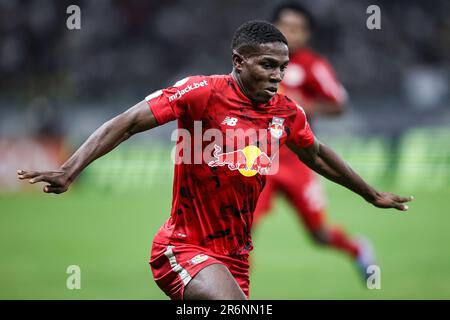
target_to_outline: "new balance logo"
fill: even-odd
[[[226,116],[226,117],[221,124],[223,124],[231,126],[235,126],[237,123],[238,119],[233,117]]]

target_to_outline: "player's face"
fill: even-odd
[[[253,101],[259,103],[267,103],[277,92],[280,83],[283,79],[285,69],[289,61],[288,49],[287,45],[281,42],[274,42],[260,45],[250,51],[242,54],[240,60],[237,65],[235,60],[235,68],[239,70],[239,77],[248,97]]]
[[[289,50],[292,52],[306,45],[310,37],[310,31],[309,22],[307,18],[302,14],[289,9],[286,9],[281,12],[278,20],[275,25],[281,31],[288,41],[289,46]]]

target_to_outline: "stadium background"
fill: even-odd
[[[137,136],[89,167],[69,193],[59,196],[43,195],[38,187],[16,181],[16,169],[54,168],[99,125],[152,92],[190,74],[230,73],[230,40],[236,27],[248,19],[269,19],[272,6],[281,1],[123,1],[35,1],[0,1],[0,299],[166,299],[153,282],[147,262],[153,234],[170,213],[172,173],[170,134],[176,124],[171,124]],[[325,181],[330,219],[342,225],[353,234],[366,234],[373,240],[381,268],[381,290],[367,290],[350,260],[335,251],[318,248],[312,244],[284,199],[278,199],[273,214],[268,216],[255,231],[250,296],[255,299],[450,299],[449,209],[450,185],[450,18],[450,3],[446,1],[301,1],[316,15],[317,26],[312,46],[330,60],[350,95],[348,113],[338,120],[318,120],[315,127],[319,138],[334,148],[373,185],[405,195],[413,194],[416,198],[407,214],[376,209],[341,187]],[[80,265],[82,290],[67,290],[66,285],[66,267]],[[72,3],[81,7],[81,30],[68,30],[66,9]],[[381,30],[368,30],[366,8],[375,3],[381,8]]]

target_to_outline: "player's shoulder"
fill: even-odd
[[[222,88],[231,86],[233,82],[232,78],[230,74],[215,74],[213,75],[209,75],[208,78],[211,83],[214,87],[214,88],[218,88],[220,89]]]
[[[293,115],[295,115],[300,111],[304,113],[303,108],[295,101],[288,96],[283,93],[277,93],[277,94],[272,101],[272,105],[275,105],[277,109],[282,110]]]
[[[278,107],[290,109],[295,109],[295,101],[285,94],[279,92],[272,98],[271,103],[272,105],[276,105]]]
[[[202,75],[189,75],[177,81],[173,84],[173,87],[180,87],[186,85],[191,85],[195,83],[199,84],[203,82],[203,86],[207,86],[208,84],[207,79],[208,81],[208,76]]]
[[[205,87],[211,87],[209,88],[225,86],[229,84],[231,80],[231,76],[229,75],[219,75],[213,74],[215,75],[190,75],[178,81],[174,86],[177,87],[181,86],[185,84],[194,84],[196,83],[201,85]]]
[[[281,109],[287,119],[288,123],[292,124],[294,126],[303,126],[307,123],[307,119],[306,114],[304,110],[299,103],[298,103],[284,94],[280,93],[281,94],[277,94],[279,100],[277,102],[280,107],[281,105],[280,111]]]

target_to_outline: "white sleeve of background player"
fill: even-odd
[[[328,98],[334,102],[341,104],[344,104],[347,100],[347,93],[345,89],[337,79],[330,65],[326,61],[321,60],[314,62],[311,68],[311,72],[316,80],[321,92]]]

